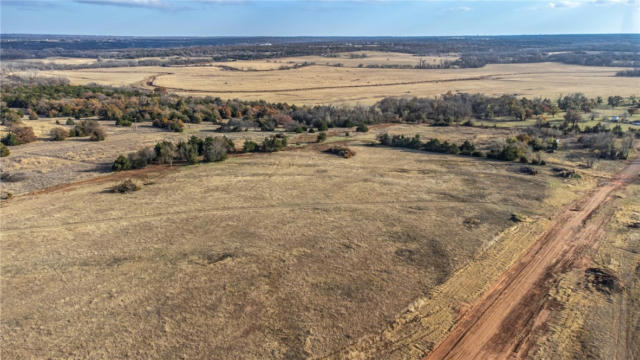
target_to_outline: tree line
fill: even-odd
[[[514,63],[552,61],[564,63],[597,66],[640,66],[637,55],[640,50],[640,37],[636,34],[612,34],[608,35],[556,35],[432,37],[389,38],[379,37],[317,37],[295,38],[269,37],[239,38],[128,38],[112,37],[36,36],[4,36],[0,41],[0,60],[45,58],[57,56],[111,59],[134,59],[146,57],[207,57],[214,61],[265,59],[293,56],[306,56],[311,55],[333,57],[338,53],[353,52],[354,59],[360,57],[363,48],[379,51],[410,53],[418,56],[429,55],[434,56],[455,53],[462,55],[457,61],[443,63],[444,67],[480,67],[490,63]]]
[[[190,164],[195,164],[201,161],[206,162],[217,162],[225,160],[229,154],[259,152],[275,152],[284,149],[287,145],[287,136],[277,134],[263,139],[262,144],[246,139],[241,149],[237,149],[232,139],[225,136],[212,137],[207,135],[204,139],[193,135],[186,141],[180,141],[176,143],[164,140],[159,142],[153,147],[149,147],[124,155],[119,155],[112,165],[112,170],[119,171],[144,168],[151,163],[172,165],[175,161]]]
[[[298,106],[285,103],[269,103],[261,101],[224,100],[212,97],[186,97],[168,94],[161,89],[154,92],[133,89],[96,86],[77,86],[65,84],[36,84],[38,85],[2,86],[1,117],[4,123],[20,120],[20,114],[12,109],[18,108],[33,116],[86,118],[96,116],[102,120],[114,120],[118,126],[130,126],[136,122],[150,121],[154,126],[174,131],[182,131],[185,123],[211,122],[222,125],[221,131],[240,131],[253,127],[266,131],[279,127],[293,132],[302,127],[320,129],[330,127],[348,127],[385,122],[430,123],[436,125],[447,125],[464,122],[473,119],[492,119],[498,117],[510,117],[516,120],[524,120],[545,114],[555,115],[561,111],[578,111],[586,113],[605,102],[601,97],[589,98],[582,94],[566,95],[558,99],[517,97],[512,95],[490,96],[479,94],[451,93],[429,98],[386,98],[371,106],[340,107],[328,105],[316,106]],[[623,99],[619,97],[609,97],[609,104],[618,105]]]

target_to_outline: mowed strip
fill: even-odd
[[[518,262],[504,274],[500,280],[463,315],[449,335],[428,355],[425,359],[505,359],[513,357],[522,358],[526,356],[527,346],[524,346],[535,327],[537,318],[544,307],[544,300],[547,293],[545,284],[553,274],[563,271],[573,266],[580,254],[580,250],[594,245],[603,233],[604,226],[608,220],[607,214],[597,214],[598,210],[611,199],[611,195],[631,182],[640,174],[640,158],[636,158],[613,180],[597,188],[557,217],[555,225],[521,256]]]

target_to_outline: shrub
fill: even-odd
[[[384,134],[380,134],[377,136],[377,140],[379,141],[381,145],[389,146],[392,144],[391,141],[391,136],[387,133],[382,133]]]
[[[327,139],[327,135],[326,132],[320,132],[317,137],[317,142],[319,143],[325,141]]]
[[[537,175],[538,171],[535,169],[529,166],[523,166],[519,168],[519,172],[524,174],[531,175]]]
[[[128,157],[126,157],[123,155],[119,155],[112,165],[112,170],[115,171],[120,171],[127,170],[131,169],[131,163]]]
[[[121,183],[114,186],[111,190],[115,193],[125,193],[137,191],[141,187],[130,179],[127,179]]]
[[[491,149],[487,155],[488,158],[505,161],[512,161],[519,160],[524,158],[526,161],[526,152],[527,148],[521,143],[517,141],[508,140],[506,144],[494,144],[493,148]]]
[[[29,108],[27,110],[27,114],[29,118],[29,120],[37,120],[39,118],[37,114],[33,109]]]
[[[259,150],[259,144],[255,142],[250,140],[246,140],[243,145],[243,149],[242,151],[246,153],[249,152],[255,152]]]
[[[89,139],[92,141],[101,141],[105,139],[106,138],[106,134],[105,130],[101,127],[97,127],[90,132],[89,137],[90,135]]]
[[[75,121],[71,118],[68,118],[65,123],[67,125],[75,125]]]
[[[69,135],[69,133],[66,129],[62,128],[54,128],[50,130],[50,135],[53,141],[62,141],[66,139]]]
[[[168,129],[175,132],[182,132],[184,129],[184,123],[179,119],[175,119],[171,120],[164,118],[160,119],[157,119],[152,122],[152,126],[160,128]]]
[[[198,150],[196,145],[182,141],[177,144],[177,157],[179,160],[188,162],[190,164],[196,164],[198,161]]]
[[[343,146],[335,146],[329,148],[323,151],[326,153],[337,155],[345,158],[349,158],[355,155],[355,151]]]
[[[369,130],[366,124],[363,123],[359,123],[357,127],[356,126],[356,131],[359,132],[368,132]]]
[[[5,125],[9,126],[17,124],[22,122],[21,120],[22,118],[17,112],[4,106],[2,106],[0,110],[0,113],[2,124]]]
[[[8,146],[14,146],[19,144],[18,141],[17,137],[12,133],[10,132],[1,140],[2,144]]]
[[[160,164],[172,164],[174,159],[176,150],[174,144],[168,141],[161,141],[155,145],[154,149],[155,155],[155,160]]]
[[[266,137],[260,147],[260,152],[274,152],[282,150],[283,148],[287,146],[287,140],[286,136],[280,135],[279,134],[271,137]]]
[[[204,145],[204,140],[194,135],[192,136],[191,136],[188,142],[190,145],[194,147],[199,155],[203,155]]]
[[[0,157],[5,157],[9,155],[10,155],[10,151],[8,147],[1,143],[0,144]]]
[[[144,168],[154,160],[156,156],[154,149],[150,147],[145,147],[147,148],[142,149],[137,152],[131,153],[128,155],[128,159],[131,165],[131,169],[137,169]]]
[[[10,128],[9,132],[1,141],[4,145],[11,146],[23,144],[35,141],[37,138],[34,133],[32,127],[14,127],[16,126]]]
[[[475,151],[475,147],[472,143],[467,140],[465,140],[463,144],[460,147],[460,153],[463,155],[472,155]]]
[[[91,141],[100,141],[104,140],[106,136],[106,132],[104,130],[96,120],[83,120],[80,124],[76,124],[74,128],[69,131],[69,136],[74,137],[78,137],[89,136]]]
[[[204,160],[208,162],[216,162],[224,160],[227,157],[228,143],[227,139],[224,137],[219,137],[213,138],[211,137],[207,137],[204,142]]]
[[[0,173],[0,181],[5,182],[19,182],[25,180],[27,177],[25,173],[9,173],[5,171]]]
[[[133,122],[129,119],[124,118],[120,118],[116,120],[115,125],[118,126],[131,127]]]
[[[575,170],[571,169],[559,168],[557,167],[552,169],[556,176],[564,178],[581,178],[580,174],[578,174]]]

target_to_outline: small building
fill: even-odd
[[[619,117],[617,116],[612,116],[611,118],[611,122],[617,122],[619,121]]]

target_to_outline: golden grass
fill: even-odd
[[[545,200],[564,193],[549,187],[550,171],[531,178],[513,171],[515,164],[363,145],[374,133],[358,135],[349,145],[358,155],[347,160],[309,148],[278,153],[243,156],[220,163],[185,167],[151,176],[141,190],[124,196],[107,192],[114,183],[97,181],[45,194],[19,196],[3,204],[1,258],[3,277],[3,352],[7,357],[34,356],[120,357],[139,353],[154,357],[193,356],[224,351],[227,356],[292,358],[322,355],[350,344],[351,340],[377,333],[412,303],[453,286],[456,299],[471,299],[498,272],[497,261],[507,264],[527,242],[521,237],[512,242],[500,234],[513,225],[508,218],[514,211],[535,219],[547,216],[552,208]],[[57,155],[51,146],[74,146],[72,152],[92,159],[132,140],[131,129],[124,129],[100,143],[36,143],[24,146],[24,156],[47,144],[47,155]],[[434,317],[440,335],[455,317],[456,301],[437,295],[444,318]],[[385,130],[443,136],[446,129],[421,126],[396,125]],[[449,128],[452,141],[470,136],[489,137],[488,129]],[[498,260],[481,260],[488,249],[499,249],[495,244],[516,247]],[[446,279],[459,272],[487,274],[453,283]],[[141,129],[144,143],[151,140],[152,135],[187,136]],[[463,270],[477,260],[485,269]]]
[[[538,339],[538,348],[534,358],[545,359],[550,354],[555,354],[558,359],[586,358],[619,359],[634,359],[640,356],[640,337],[637,331],[640,309],[636,300],[640,297],[640,275],[637,270],[640,259],[640,233],[628,226],[635,222],[640,222],[640,184],[630,184],[627,189],[618,195],[617,200],[605,210],[613,213],[612,219],[606,230],[606,234],[600,242],[598,248],[591,251],[589,264],[561,276],[557,286],[551,290],[550,296],[563,306],[555,309],[552,313],[549,331]],[[609,295],[599,292],[585,283],[585,270],[587,266],[610,270],[616,274],[624,290]]]
[[[634,78],[614,77],[619,68],[575,66],[553,63],[536,63],[532,64],[510,64],[490,65],[477,69],[418,70],[414,69],[377,69],[327,66],[317,65],[288,70],[260,71],[226,71],[214,66],[113,68],[66,71],[43,71],[43,75],[66,76],[75,84],[84,84],[94,82],[106,85],[144,85],[144,80],[156,75],[154,85],[167,87],[180,94],[206,95],[253,100],[263,99],[268,101],[301,104],[371,104],[386,96],[436,96],[450,91],[457,92],[484,93],[489,95],[512,94],[531,97],[536,96],[552,97],[581,91],[589,96],[607,96],[614,94],[625,96],[638,95],[637,82]],[[269,61],[261,60],[255,62],[247,61],[240,63],[241,67],[260,68],[286,64],[287,59]]]

